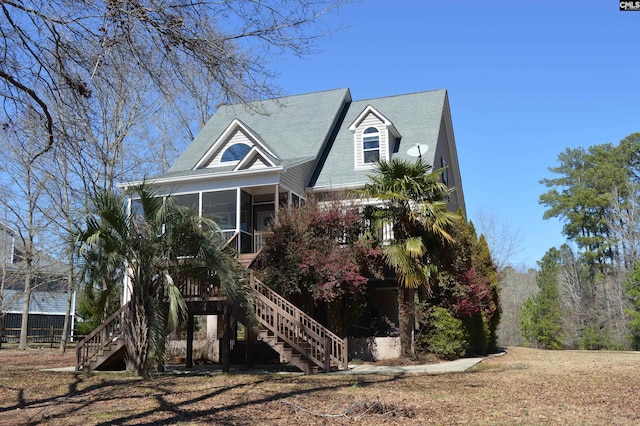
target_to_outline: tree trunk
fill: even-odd
[[[148,372],[146,365],[149,348],[149,330],[145,307],[138,299],[132,299],[129,308],[125,313],[124,321],[125,333],[125,340],[127,355],[125,362],[127,370],[141,377],[148,377]]]
[[[60,348],[59,347],[60,353],[64,353],[66,350],[66,346],[68,338],[70,325],[71,313],[71,307],[73,299],[74,280],[73,259],[72,253],[69,257],[69,261],[70,261],[67,273],[67,292],[66,307],[64,323],[61,337]]]
[[[187,319],[187,323],[186,346],[186,356],[185,365],[186,369],[193,369],[193,350],[194,328],[194,317],[192,313],[189,313]]]
[[[230,351],[231,329],[231,319],[230,308],[227,303],[224,309],[224,323],[223,346],[222,358],[223,362],[223,372],[228,373],[230,370]]]
[[[414,289],[399,286],[398,291],[398,317],[400,338],[401,352],[401,357],[411,357],[414,353],[413,331],[414,327],[414,317],[413,313],[414,309]]]
[[[22,315],[21,328],[19,343],[19,349],[26,350],[28,346],[28,326],[29,308],[30,300],[32,292],[32,284],[31,273],[27,272],[24,279],[23,307]]]

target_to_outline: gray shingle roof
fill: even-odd
[[[279,164],[286,164],[297,158],[317,157],[340,111],[345,99],[350,100],[349,89],[337,89],[328,91],[299,95],[252,103],[247,107],[236,105],[221,106],[190,145],[169,170],[169,174],[191,170],[233,121],[236,118],[245,124],[260,137],[279,158]]]
[[[198,135],[167,173],[153,179],[202,178],[215,178],[217,173],[229,173],[233,167],[193,170],[196,165],[236,118],[253,131],[261,141],[271,149],[278,158],[275,164],[286,167],[304,161],[319,159],[319,164],[307,185],[315,189],[323,189],[360,186],[368,181],[367,175],[373,170],[355,170],[354,151],[354,135],[348,128],[367,107],[371,106],[390,121],[402,137],[398,152],[392,154],[392,158],[408,159],[407,150],[417,144],[428,145],[429,149],[422,157],[436,168],[440,165],[434,163],[435,155],[445,107],[447,94],[446,90],[437,90],[356,101],[351,102],[349,88],[293,96],[253,103],[248,106],[230,105],[220,107]]]
[[[64,315],[66,311],[66,293],[58,292],[52,292],[34,291],[31,296],[29,309],[31,314],[60,314]],[[23,300],[22,292],[17,290],[5,290],[3,297],[3,311],[6,313],[21,313]]]
[[[398,153],[392,154],[392,158],[411,159],[406,153],[409,148],[418,144],[427,144],[429,148],[423,157],[428,163],[433,165],[435,149],[437,143],[446,95],[446,89],[409,94],[379,98],[352,102],[320,173],[315,181],[310,183],[312,187],[350,186],[369,181],[366,175],[373,172],[369,170],[354,170],[354,135],[348,128],[369,105],[391,121],[402,137]]]

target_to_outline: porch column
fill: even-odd
[[[193,314],[189,313],[187,320],[187,325],[186,348],[186,368],[190,370],[193,366],[193,348],[194,326],[194,319]]]
[[[231,330],[231,318],[230,309],[227,303],[224,309],[224,326],[223,345],[222,354],[223,368],[223,372],[230,372],[230,352]]]
[[[246,368],[249,369],[253,368],[253,347],[252,343],[253,339],[253,330],[251,326],[245,326],[245,341],[246,345],[245,350],[245,360]]]
[[[274,209],[274,221],[277,221],[278,217],[279,205],[279,186],[277,183],[275,186]]]
[[[220,351],[220,342],[218,338],[218,329],[219,315],[208,315],[206,328],[207,332],[207,337],[213,345],[214,351],[214,357],[213,361],[217,362],[221,362]]]
[[[132,289],[132,284],[129,275],[130,268],[127,267],[127,272],[124,277],[124,281],[123,285],[122,294],[121,306],[123,306],[128,302],[131,300],[133,292]]]
[[[236,247],[237,253],[241,253],[242,245],[241,222],[241,209],[242,205],[241,194],[241,188],[237,187],[236,190],[236,223],[235,232],[237,232],[237,236]]]

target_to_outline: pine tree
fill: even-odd
[[[561,322],[562,314],[557,279],[559,269],[561,261],[561,251],[555,248],[551,248],[538,263],[540,270],[536,280],[540,291],[525,302],[520,311],[520,325],[523,338],[534,347],[546,349],[561,349],[563,345],[563,336]]]
[[[630,333],[629,337],[633,350],[640,350],[640,263],[636,263],[629,275],[626,284],[627,291],[630,301],[630,307],[625,312],[629,318],[629,325]]]

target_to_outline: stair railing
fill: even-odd
[[[123,334],[123,313],[128,307],[130,302],[122,306],[113,314],[82,340],[78,344],[76,350],[76,369],[81,370],[93,357]]]
[[[339,337],[274,291],[252,276],[251,281],[251,287],[255,297],[255,303],[256,316],[261,325],[267,328],[277,337],[301,353],[318,366],[328,372],[331,365],[337,365],[339,369],[348,369],[347,340]]]
[[[222,247],[222,249],[224,249],[228,247],[231,247],[237,250],[238,248],[239,233],[240,232],[236,231],[229,236],[227,241],[226,242]],[[231,233],[227,231],[222,233],[226,234],[224,235],[228,235]]]

